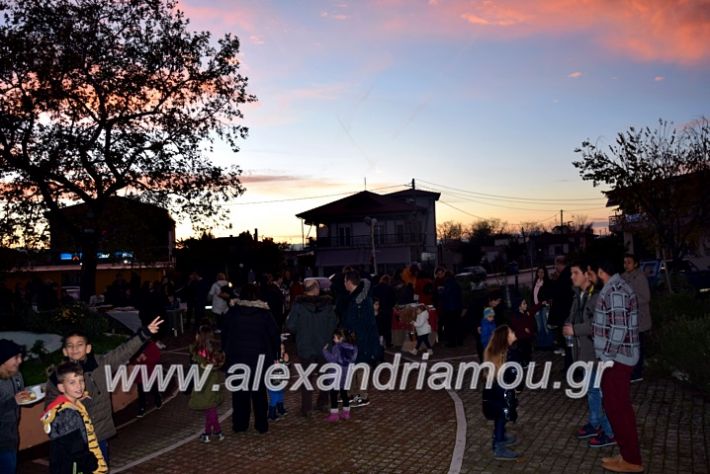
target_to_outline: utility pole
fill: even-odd
[[[563,211],[561,208],[560,213],[560,231],[562,231],[562,228],[564,224],[563,217]]]

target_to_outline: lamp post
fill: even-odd
[[[377,268],[377,264],[375,244],[375,227],[377,223],[377,219],[368,216],[364,218],[365,223],[370,226],[371,247],[371,251],[373,266],[373,272],[376,276],[378,272]]]

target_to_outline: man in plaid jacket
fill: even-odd
[[[596,356],[600,361],[612,361],[614,365],[604,371],[601,383],[604,409],[610,422],[620,450],[620,456],[603,459],[602,466],[609,471],[618,472],[640,472],[644,470],[641,459],[636,422],[630,396],[630,379],[632,371],[638,361],[640,351],[638,331],[638,300],[632,289],[620,276],[616,264],[610,261],[600,261],[596,272],[604,285],[598,296],[593,323],[593,337]]]

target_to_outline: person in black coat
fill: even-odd
[[[559,256],[555,258],[555,267],[557,274],[557,278],[552,286],[552,299],[548,322],[554,332],[558,347],[557,351],[565,357],[564,366],[565,372],[572,362],[572,355],[570,350],[566,346],[564,338],[562,335],[562,327],[569,316],[574,296],[574,291],[571,278],[571,271],[564,256]]]
[[[378,327],[379,334],[384,338],[385,347],[390,347],[392,344],[392,315],[396,300],[396,293],[394,288],[391,284],[391,279],[389,275],[384,275],[379,279],[379,283],[373,289],[373,298],[378,300],[380,305],[377,317]]]
[[[497,380],[498,372],[506,362],[516,362],[520,364],[517,351],[513,348],[516,338],[514,331],[506,325],[501,325],[496,328],[485,351],[485,361],[492,363],[495,368],[495,374],[490,374],[496,377],[491,388],[484,388],[482,396],[482,410],[486,419],[494,421],[492,449],[495,459],[503,461],[515,461],[519,455],[509,449],[517,440],[513,435],[506,435],[505,425],[509,422],[515,422],[517,418],[517,401],[515,388],[502,388]],[[502,378],[506,384],[512,384],[517,378],[517,369],[511,366],[506,368]]]
[[[254,412],[254,427],[261,433],[266,433],[268,429],[267,411],[268,407],[266,387],[263,375],[268,367],[277,360],[280,346],[280,336],[275,320],[266,303],[257,299],[257,290],[252,284],[242,288],[241,299],[230,298],[230,307],[225,316],[224,338],[226,359],[229,367],[235,364],[243,364],[249,367],[250,371],[247,390],[237,390],[232,392],[233,419],[233,431],[242,432],[248,429],[252,408]],[[263,370],[261,374],[256,374],[259,357],[264,355]],[[261,377],[257,389],[253,391],[253,380],[256,375]]]

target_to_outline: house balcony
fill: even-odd
[[[346,248],[350,249],[357,248],[370,248],[372,245],[372,237],[369,235],[342,236],[324,237],[318,237],[315,243],[315,247],[323,249],[328,248]],[[375,248],[402,246],[420,245],[425,242],[425,233],[406,233],[404,234],[381,234],[375,235]]]
[[[629,231],[638,229],[646,224],[646,218],[644,214],[640,213],[634,214],[624,214],[609,216],[609,231],[616,232]]]

